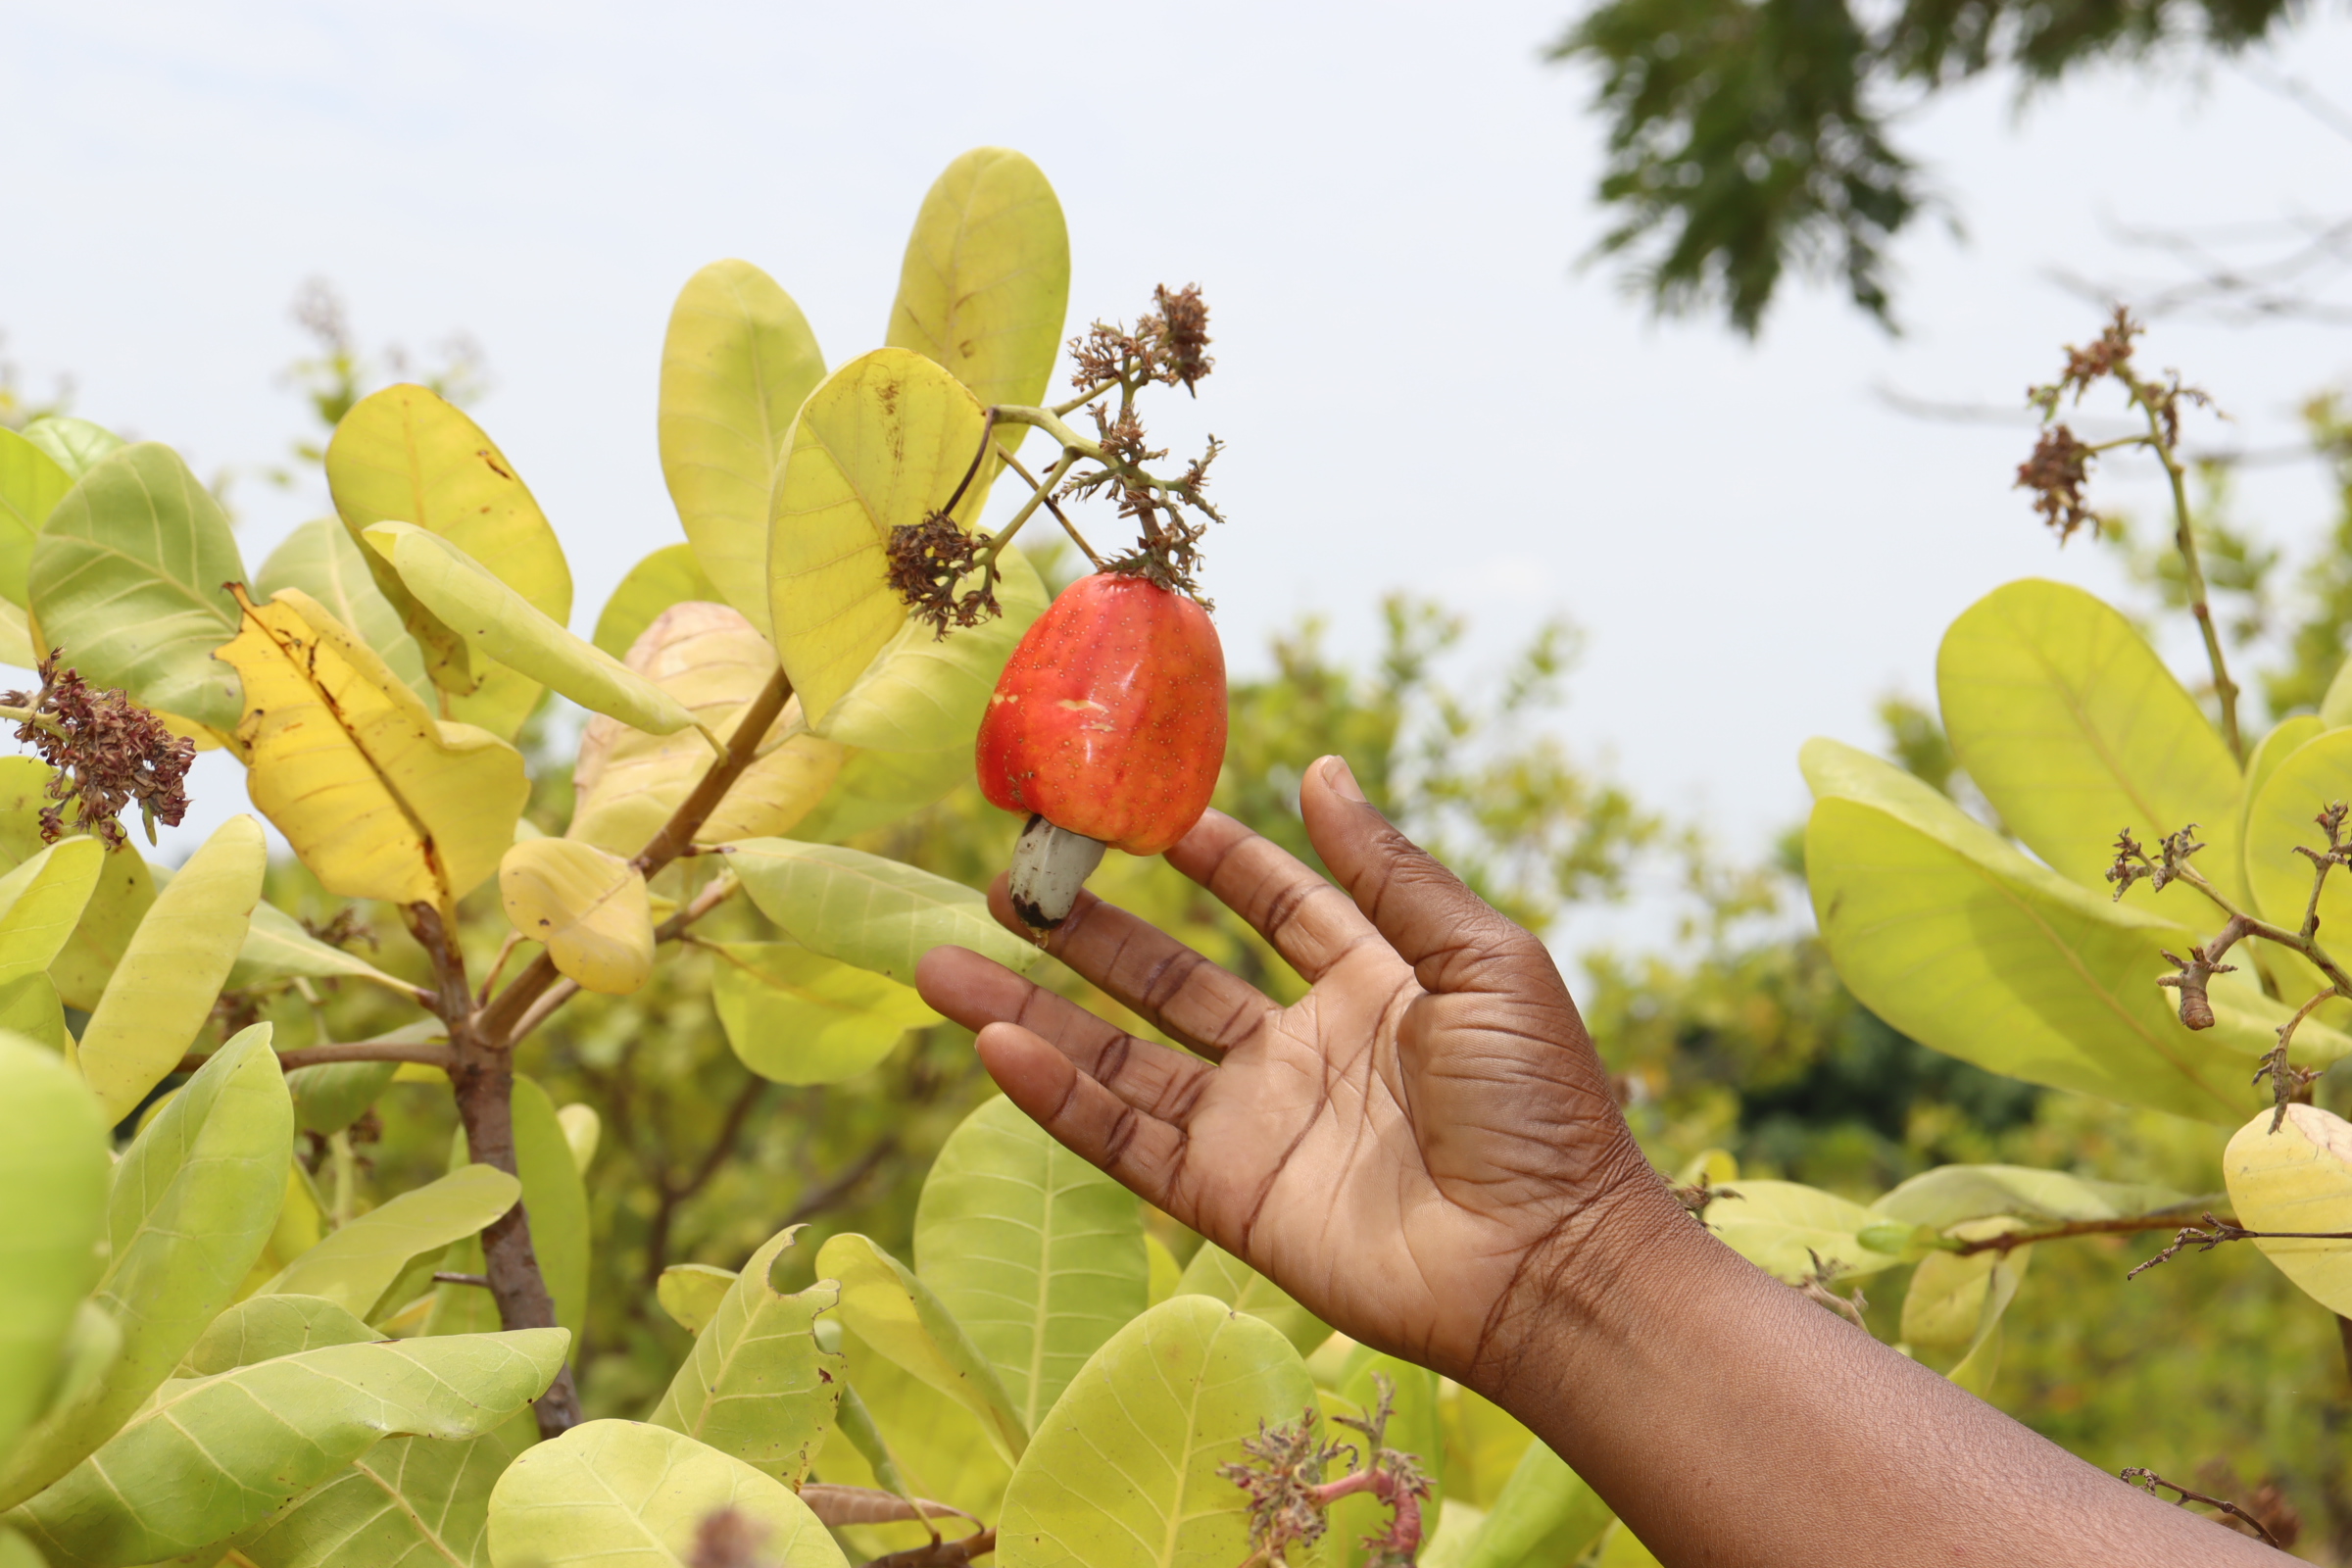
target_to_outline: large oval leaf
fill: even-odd
[[[48,970],[66,1004],[87,1011],[95,1007],[108,980],[156,894],[145,860],[129,845],[106,853],[96,885],[72,934]],[[29,757],[0,757],[0,862],[16,868],[47,850],[40,832],[40,812],[55,804],[46,793],[54,773],[45,763]]]
[[[1313,1384],[1296,1350],[1268,1325],[1204,1297],[1181,1296],[1136,1318],[1096,1353],[1050,1414],[1006,1488],[996,1556],[1003,1568],[1163,1568],[1209,1562],[1241,1563],[1250,1553],[1246,1494],[1219,1473],[1265,1425],[1297,1421],[1316,1402]]]
[[[623,996],[642,988],[653,972],[656,941],[647,883],[643,873],[625,859],[588,844],[571,840],[543,838],[515,843],[501,861],[501,899],[512,926],[521,937],[544,944],[558,970],[587,990]]]
[[[1070,270],[1067,230],[1058,200],[1040,169],[1022,153],[985,146],[966,152],[949,166],[925,196],[907,244],[885,342],[923,353],[960,379],[983,404],[1036,405],[1043,400],[1066,320]],[[1000,437],[1011,448],[1026,430],[1012,427]]]
[[[109,1260],[94,1300],[122,1329],[122,1348],[106,1376],[45,1415],[0,1467],[0,1510],[39,1491],[94,1450],[168,1377],[244,1281],[270,1235],[284,1195],[293,1131],[291,1106],[266,1023],[247,1029],[225,1044],[140,1133],[117,1166],[108,1200]]]
[[[444,1250],[459,1239],[475,1234],[514,1206],[522,1192],[518,1179],[485,1164],[470,1164],[424,1186],[399,1195],[335,1231],[296,1258],[263,1288],[262,1294],[317,1297],[331,1300],[362,1319],[373,1317],[388,1291],[416,1256]]]
[[[634,855],[664,824],[715,762],[710,748],[698,732],[654,737],[600,715],[589,722],[574,770],[575,808],[567,835],[617,854]],[[773,650],[738,612],[721,605],[699,601],[676,604],[661,613],[629,650],[630,666],[675,697],[702,726],[729,741],[745,710],[778,670]],[[788,701],[759,754],[697,832],[697,842],[715,843],[791,831],[826,792],[842,764],[839,745],[804,733],[797,701]]]
[[[765,591],[769,501],[796,414],[825,374],[823,358],[808,323],[793,299],[762,270],[738,259],[707,265],[686,283],[674,305],[665,336],[660,385],[659,433],[662,471],[693,551],[725,599],[766,635],[770,612]]]
[[[690,726],[693,717],[673,699],[615,659],[568,631],[449,540],[412,523],[385,522],[372,525],[364,534],[369,546],[392,562],[405,586],[442,620],[491,660],[522,673],[595,712],[606,713],[648,733],[668,734]]]
[[[835,1304],[838,1288],[824,1280],[793,1295],[779,1291],[771,1281],[801,1226],[782,1231],[757,1251],[728,1287],[649,1420],[702,1442],[791,1486],[800,1485],[832,1424],[846,1367],[844,1357],[819,1348],[813,1329],[815,1317]]]
[[[318,518],[300,525],[274,550],[259,570],[253,588],[254,598],[267,601],[283,588],[296,588],[309,595],[360,640],[377,653],[387,666],[428,706],[437,702],[436,690],[425,671],[422,651],[405,628],[400,613],[376,587],[366,550],[336,518]]]
[[[568,1337],[562,1330],[540,1329],[505,1334],[329,1347],[167,1387],[118,1434],[16,1516],[57,1568],[152,1562],[195,1550],[251,1527],[362,1455],[388,1435],[465,1440],[493,1429],[546,1389],[562,1364]]]
[[[772,498],[767,574],[773,639],[813,726],[818,725],[907,620],[907,606],[887,581],[886,547],[896,528],[919,524],[948,503],[978,452],[985,424],[972,393],[931,361],[906,349],[885,348],[852,361],[822,382],[803,405]],[[975,481],[958,501],[954,517],[968,529],[985,500],[984,486]]]
[[[63,415],[48,415],[27,423],[21,432],[23,437],[56,462],[72,479],[77,480],[100,461],[126,445],[121,437],[89,420]]]
[[[2240,769],[2199,706],[2123,614],[2078,587],[2028,578],[1997,589],[1963,613],[1947,631],[1937,659],[1941,712],[1955,755],[2009,828],[2044,861],[2082,887],[2101,890],[2119,830],[2129,829],[2145,845],[2193,821],[2210,848],[2197,863],[2227,892],[2238,893],[2235,810]]]
[[[326,452],[325,468],[337,511],[356,541],[375,522],[411,522],[449,540],[560,625],[569,622],[573,583],[556,533],[511,463],[472,419],[424,387],[403,384],[363,398],[341,420]],[[445,715],[510,738],[539,699],[537,683],[514,670],[475,670],[461,639],[410,594],[388,563],[368,552],[370,572],[423,650],[432,679],[451,695]]]
[[[372,1343],[384,1337],[335,1301],[312,1296],[267,1295],[252,1297],[227,1309],[208,1327],[173,1373],[179,1379],[208,1377],[283,1356],[337,1345]]]
[[[1544,1444],[1530,1443],[1458,1562],[1456,1568],[1543,1568],[1549,1564],[1578,1562],[1615,1518],[1605,1502]]]
[[[846,1232],[827,1241],[815,1259],[817,1275],[841,1285],[838,1315],[843,1325],[877,1352],[979,1417],[992,1445],[1006,1458],[1017,1458],[1027,1443],[1028,1430],[993,1366],[938,1296],[913,1273],[864,1236]]]
[[[606,653],[625,662],[638,637],[669,607],[686,601],[723,602],[723,595],[705,571],[690,545],[676,544],[651,552],[625,574],[601,612],[591,641]],[[751,581],[763,586],[764,554],[752,569]],[[761,547],[764,551],[765,491],[760,498]],[[765,612],[764,593],[757,595],[762,616]]]
[[[865,1344],[854,1333],[842,1332],[838,1345],[848,1359],[850,1388],[837,1413],[837,1424],[817,1461],[816,1473],[831,1483],[882,1489],[940,1501],[984,1519],[997,1518],[1012,1466],[989,1438],[982,1419]],[[920,1544],[929,1537],[912,1523],[856,1527],[848,1538],[869,1556]],[[820,1319],[820,1335],[834,1319]]]
[[[48,970],[79,922],[103,869],[106,857],[102,845],[93,838],[73,838],[45,848],[0,878],[0,986]]]
[[[2251,1021],[2195,1035],[2182,1026],[2156,979],[2171,969],[2161,950],[2184,951],[2192,933],[2145,909],[2114,904],[2037,865],[1912,776],[1844,746],[1815,739],[1804,750],[1803,762],[1817,799],[1806,836],[1807,872],[1819,927],[1842,979],[1864,1004],[1912,1039],[1994,1072],[2184,1115],[2235,1123],[2255,1101],[2240,1060],[2216,1047],[2254,1053],[2266,1049],[2268,1030]],[[2228,997],[2265,1018],[2260,1000],[2216,988],[2217,1013]]]
[[[1774,1276],[1794,1285],[1815,1271],[1815,1257],[1841,1278],[1869,1275],[1900,1262],[1901,1258],[1864,1246],[1858,1236],[1881,1217],[1855,1202],[1801,1184],[1741,1178],[1736,1186],[1717,1193],[1703,1215],[1708,1228],[1735,1250]]]
[[[142,920],[82,1033],[78,1053],[79,1066],[112,1121],[128,1114],[186,1054],[210,1015],[243,943],[250,915],[261,897],[269,851],[259,821],[241,813],[222,823],[163,890]]]
[[[1898,1222],[1941,1230],[1966,1221],[2011,1215],[2040,1223],[2065,1223],[2155,1214],[2188,1206],[2196,1200],[2168,1189],[2146,1185],[2099,1181],[2051,1170],[2001,1164],[1956,1164],[1937,1167],[1903,1182],[1869,1205],[1874,1213]]]
[[[898,861],[845,848],[764,837],[735,843],[728,861],[761,911],[797,941],[814,952],[912,984],[918,958],[935,946],[953,944],[969,948],[1018,971],[1037,961],[1039,950],[1008,932],[989,914],[984,894]]]
[[[0,426],[0,598],[21,609],[27,603],[27,576],[33,545],[56,505],[72,487],[74,479],[50,455],[15,431]]]
[[[1141,1201],[1117,1182],[1063,1147],[1008,1100],[999,1097],[973,1110],[944,1144],[922,1187],[913,1229],[916,1270],[988,1357],[1026,1427],[1033,1431],[1093,1352],[1147,1306],[1148,1273]]]
[[[173,450],[159,443],[141,443],[118,451],[98,464],[58,503],[33,550],[28,579],[29,607],[45,640],[94,686],[122,688],[140,703],[220,730],[232,728],[242,710],[236,673],[212,657],[238,629],[238,610],[225,585],[246,575],[226,514]]]
[[[342,897],[430,903],[446,908],[492,873],[509,845],[530,787],[519,755],[497,737],[472,726],[436,721],[383,662],[300,590],[288,589],[268,605],[247,607],[245,629],[220,654],[243,673],[249,706],[236,730],[253,803],[276,825],[325,889]]]
[[[265,900],[256,906],[228,984],[233,988],[274,978],[294,976],[364,979],[414,1001],[417,988],[371,966],[356,955],[314,938],[296,917]]]
[[[488,1503],[495,1482],[516,1456],[538,1440],[530,1414],[518,1413],[489,1433],[466,1441],[394,1436],[376,1445],[340,1472],[235,1541],[235,1553],[257,1568],[416,1568],[445,1564],[455,1568],[488,1568],[487,1532]]]
[[[1003,614],[971,628],[952,630],[943,639],[926,623],[910,617],[826,717],[818,732],[845,745],[891,753],[924,753],[970,746],[1006,662],[1031,624],[1045,612],[1050,596],[1035,569],[1017,550],[1006,551],[997,595]]]
[[[912,988],[881,974],[827,958],[791,943],[705,943],[713,957],[712,998],[732,1050],[748,1068],[770,1081],[798,1085],[839,1082],[871,1069],[911,1030],[940,1020]]]
[[[1214,1244],[1202,1243],[1183,1271],[1174,1290],[1177,1296],[1205,1296],[1270,1324],[1303,1356],[1330,1339],[1332,1331],[1274,1283]]]
[[[0,1455],[9,1451],[17,1435],[42,1407],[55,1382],[59,1351],[83,1298],[97,1279],[109,1174],[108,1128],[90,1092],[55,1054],[12,1036],[0,1035],[0,1194],[7,1194],[10,1215],[0,1233]]]
[[[791,830],[795,837],[812,843],[837,844],[902,819],[947,797],[975,776],[973,746],[960,744],[932,752],[913,753],[850,750],[843,755],[838,775],[825,797]]]
[[[846,1568],[845,1559],[815,1517],[785,1485],[744,1463],[671,1430],[625,1421],[591,1421],[523,1453],[500,1479],[490,1500],[488,1543],[493,1568],[555,1568],[593,1563],[598,1568],[679,1568],[696,1559],[695,1544],[703,1520],[725,1509],[740,1515],[758,1538],[760,1560],[789,1568]]]
[[[2314,818],[2331,803],[2352,800],[2352,729],[2333,729],[2313,737],[2269,767],[2247,816],[2244,858],[2253,900],[2263,916],[2290,928],[2300,927],[2311,897],[2313,864],[2295,851],[2299,845],[2325,851],[2328,838]],[[2352,928],[2352,887],[2340,869],[2328,877],[2319,903],[2322,942]],[[2289,1000],[2300,1002],[2326,983],[2297,954],[2267,948],[2265,956],[2279,962],[2281,983],[2291,980],[2300,989]],[[2336,1021],[2347,1014],[2332,1004],[2319,1015]]]
[[[2252,1230],[2294,1232],[2352,1232],[2352,1123],[2313,1105],[2290,1104],[2274,1132],[2275,1110],[2263,1110],[2233,1136],[2224,1153],[2225,1176],[2237,1222]],[[2264,1239],[2255,1244],[2297,1287],[2339,1315],[2352,1313],[2352,1240]]]

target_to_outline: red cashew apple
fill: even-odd
[[[1206,809],[1223,760],[1227,725],[1227,696],[1221,645],[1207,613],[1195,600],[1139,576],[1112,571],[1083,577],[1061,593],[1027,632],[1004,669],[978,733],[975,764],[984,795],[1001,808],[1031,814],[1014,857],[1010,888],[1017,911],[1034,928],[1049,928],[1065,917],[1106,844],[1137,856],[1158,855],[1183,837]]]

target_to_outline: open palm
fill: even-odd
[[[1300,801],[1309,834],[1340,887],[1231,818],[1211,811],[1166,858],[1261,932],[1312,987],[1289,1008],[1133,915],[1086,895],[1048,943],[1054,954],[1199,1055],[1140,1040],[971,952],[943,948],[925,957],[918,978],[927,1001],[979,1033],[981,1057],[1005,1093],[1065,1145],[1258,1270],[1348,1336],[1478,1384],[1508,1376],[1523,1318],[1586,1250],[1579,1244],[1622,1199],[1651,1210],[1663,1195],[1616,1110],[1604,1075],[1556,968],[1536,939],[1490,907],[1361,801],[1345,766],[1332,759],[1308,770]],[[1000,919],[1015,924],[1001,881],[991,900]]]

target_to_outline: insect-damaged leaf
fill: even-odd
[[[501,861],[500,884],[503,906],[515,932],[545,946],[558,970],[590,991],[620,996],[640,989],[653,973],[656,942],[646,879],[627,859],[576,840],[544,838],[514,844]]]
[[[800,1484],[832,1424],[846,1370],[844,1358],[820,1348],[813,1330],[814,1317],[834,1305],[838,1287],[822,1280],[796,1294],[782,1293],[770,1281],[801,1226],[782,1231],[759,1250],[730,1283],[649,1420],[710,1446],[791,1486]]]
[[[497,737],[468,725],[437,721],[372,651],[361,644],[309,596],[289,588],[268,605],[245,604],[245,628],[220,654],[243,674],[249,707],[236,731],[253,802],[276,825],[327,891],[340,896],[448,906],[489,875],[510,844],[529,788],[520,756]]]

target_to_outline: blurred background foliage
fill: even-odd
[[[2008,1161],[2219,1196],[2221,1141],[2210,1128],[2003,1079],[1929,1051],[1879,1020],[1846,992],[1813,935],[1795,826],[1768,858],[1748,864],[1639,801],[1556,737],[1577,637],[1565,622],[1544,626],[1501,669],[1465,667],[1466,611],[1398,593],[1382,605],[1383,651],[1366,668],[1336,659],[1312,618],[1273,642],[1267,673],[1233,684],[1229,751],[1216,804],[1311,861],[1296,801],[1301,770],[1325,753],[1345,754],[1375,803],[1520,921],[1554,934],[1570,911],[1640,898],[1673,905],[1668,946],[1557,950],[1637,1133],[1662,1171],[1723,1148],[1748,1177],[1787,1177],[1865,1200],[1940,1161]],[[732,1054],[710,1002],[708,956],[690,950],[629,998],[578,996],[521,1049],[519,1064],[561,1103],[594,1106],[603,1134],[588,1175],[595,1248],[592,1310],[577,1360],[588,1414],[642,1416],[691,1342],[656,1305],[651,1284],[672,1262],[736,1266],[784,1223],[807,1222],[802,1267],[828,1234],[859,1230],[904,1254],[921,1176],[947,1135],[991,1088],[958,1027],[918,1029],[862,1080],[798,1089],[756,1078]],[[2161,1236],[2043,1244],[2008,1320],[1995,1403],[2091,1462],[2250,1489],[2269,1481],[2305,1519],[2307,1547],[2345,1555],[2352,1539],[2352,1399],[2335,1320],[2247,1249],[2187,1255],[2126,1283]],[[2229,518],[2226,475],[2207,475],[2207,558],[2231,562],[2229,627],[2276,715],[2316,704],[2352,631],[2352,431],[2337,401],[2311,404],[2312,434],[2336,466],[2339,512],[2308,563],[2253,547]],[[1284,1000],[1303,987],[1265,944],[1166,864],[1112,853],[1092,884]],[[965,783],[941,803],[856,843],[979,887],[1005,864],[1018,825]],[[446,1092],[397,1085],[352,1135],[363,1172],[359,1198],[406,1190],[445,1166],[456,1122]],[[220,1028],[271,1017],[283,1047],[367,1038],[405,1020],[368,989],[294,981],[226,996]],[[311,288],[297,311],[320,344],[288,377],[322,421],[404,364],[397,352],[361,353],[331,293]],[[396,922],[341,906],[289,859],[272,867],[269,897],[388,970],[421,980],[427,968]],[[1893,695],[1881,708],[1885,755],[1983,815],[1930,708]],[[575,713],[545,706],[521,738],[537,782],[528,819],[551,834],[567,824]],[[461,908],[470,972],[484,975],[509,927],[491,887]],[[2150,618],[2176,594],[2154,551],[2119,516],[2104,531],[2132,563]],[[1870,1281],[1869,1323],[1884,1340],[1898,1337],[1901,1271]],[[1040,980],[1143,1033],[1141,1022],[1051,959]],[[698,927],[712,941],[771,936],[740,900]],[[444,355],[435,378],[460,395],[482,385],[482,366],[460,348]],[[689,858],[664,873],[655,892],[687,898],[709,863]],[[2352,1110],[2340,1071],[2320,1085],[2321,1103]],[[1071,576],[1071,559],[1042,553],[1038,563],[1056,589]],[[317,461],[313,435],[272,477]]]

